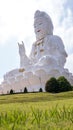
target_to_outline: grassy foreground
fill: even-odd
[[[67,92],[65,93],[54,94],[46,93],[32,93],[22,94],[6,95],[0,96],[0,130],[34,130],[73,130],[73,92]]]

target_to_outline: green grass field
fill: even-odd
[[[34,130],[73,130],[73,93],[72,91],[70,92],[60,93],[56,94],[44,93],[32,93],[22,94],[4,95],[0,96],[0,130]]]

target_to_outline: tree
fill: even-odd
[[[14,92],[12,88],[10,91],[10,94],[13,94]]]
[[[55,80],[57,79],[53,77],[51,78],[46,82],[45,89],[46,92],[58,93],[59,91],[59,84],[57,80]]]
[[[42,87],[41,89],[40,87],[39,92],[43,92]]]
[[[24,89],[24,93],[27,93],[28,91],[26,87]]]
[[[72,87],[68,80],[63,76],[62,76],[60,77],[59,77],[57,81],[58,81],[60,90],[60,92],[71,91],[72,89]]]
[[[73,86],[71,84],[72,90],[73,92]]]

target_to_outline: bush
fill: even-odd
[[[61,76],[57,79],[53,77],[49,79],[51,80],[49,80],[47,81],[45,87],[45,91],[55,93],[61,92],[72,91],[73,90],[73,86],[71,86],[71,85],[67,79],[63,76]]]
[[[27,93],[28,91],[26,87],[24,89],[24,93]]]
[[[58,93],[60,91],[59,88],[59,84],[57,80],[55,79],[57,78],[51,77],[53,78],[49,78],[51,79],[47,81],[45,87],[45,91],[47,92]]]
[[[72,92],[73,90],[73,86],[71,86],[72,88]]]
[[[10,94],[13,94],[14,92],[12,88],[10,91]]]
[[[60,77],[59,77],[57,81],[58,81],[60,90],[60,92],[71,91],[72,89],[72,87],[68,80],[63,76],[62,76]]]
[[[39,92],[43,92],[42,87],[41,89],[40,87]]]

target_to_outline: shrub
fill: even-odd
[[[27,93],[28,91],[26,87],[24,89],[24,93]]]
[[[49,78],[51,79],[47,81],[45,87],[45,91],[47,92],[58,93],[59,91],[59,84],[57,80],[55,79],[57,78],[51,77],[53,78]]]
[[[72,88],[72,92],[73,90],[73,86],[71,86]]]
[[[10,91],[10,94],[13,94],[14,92],[12,88]]]
[[[42,87],[41,89],[40,87],[39,92],[43,92]]]
[[[71,91],[72,89],[72,87],[68,80],[63,76],[62,76],[60,77],[59,77],[57,81],[58,81],[60,90],[60,92]]]

